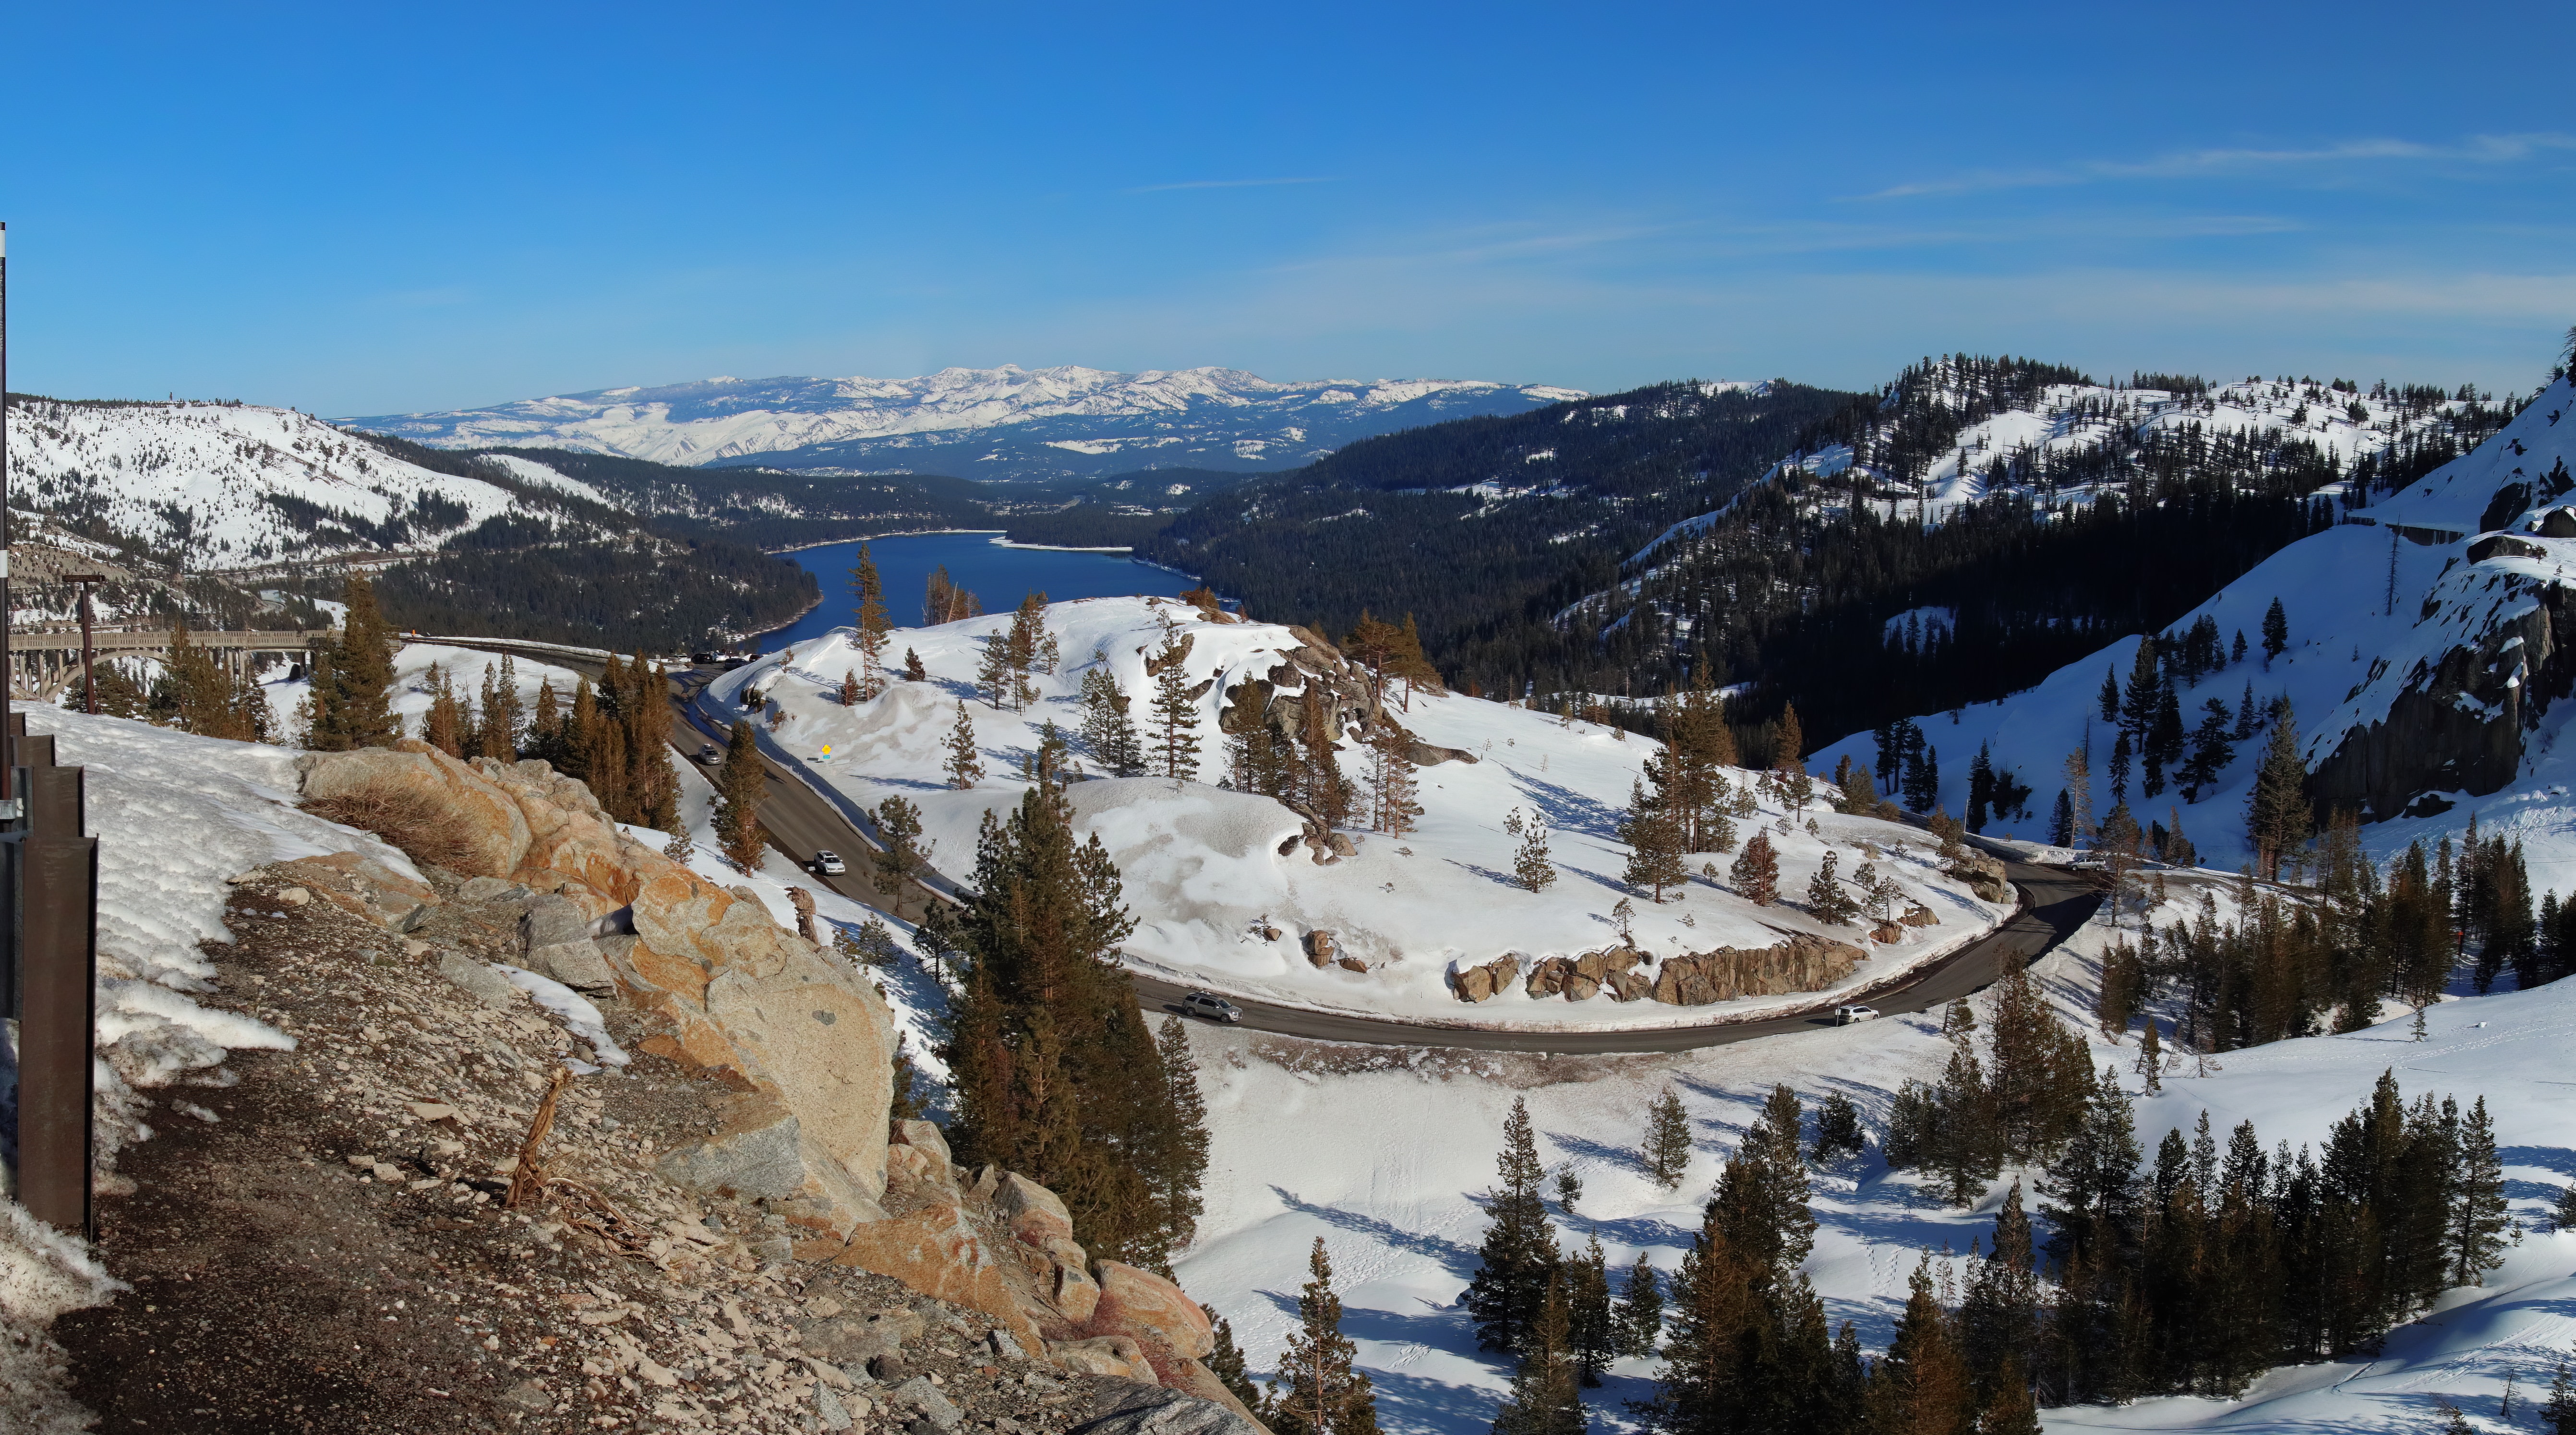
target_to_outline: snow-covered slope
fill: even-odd
[[[2269,664],[2256,651],[2178,690],[2186,727],[2195,726],[2212,698],[2240,708],[2249,689],[2259,710],[2277,696],[2291,699],[2320,798],[2370,818],[2364,840],[2382,854],[2478,822],[2523,838],[2535,888],[2576,892],[2576,773],[2554,749],[2576,708],[2565,701],[2576,683],[2568,626],[2575,618],[2576,513],[2568,509],[2576,388],[2553,382],[2487,443],[2335,527],[2287,547],[2170,625],[2177,634],[2206,614],[2230,642],[2239,631],[2258,645],[2264,611],[2277,597],[2289,622],[2289,649]],[[2096,807],[2107,808],[2111,732],[2096,704],[2106,670],[2127,684],[2139,639],[2132,635],[2002,701],[1917,718],[1941,758],[1942,800],[1954,814],[1964,809],[1968,762],[1982,744],[2037,790],[2029,819],[1988,829],[2027,838],[2044,835],[2064,756],[2090,743]],[[2241,741],[2218,783],[2195,803],[2130,794],[2142,820],[2178,817],[2206,861],[2231,868],[2247,858],[2243,815],[2263,734]],[[1876,766],[1873,740],[1859,733],[1812,754],[1809,765],[1829,768],[1842,757]]]
[[[1530,998],[1518,984],[1484,1005],[1464,1006],[1450,990],[1449,973],[1516,951],[1529,961],[1614,946],[1612,917],[1627,853],[1613,831],[1653,744],[1601,727],[1453,694],[1417,693],[1397,718],[1421,741],[1476,757],[1421,767],[1420,828],[1402,838],[1362,834],[1351,858],[1319,867],[1298,843],[1304,820],[1274,800],[1212,786],[1225,774],[1223,713],[1229,689],[1277,673],[1297,651],[1316,652],[1301,631],[1274,624],[1210,620],[1188,605],[1159,599],[1095,599],[1051,605],[1046,621],[1066,660],[1025,712],[995,710],[973,694],[983,637],[1008,626],[1008,614],[894,634],[890,652],[918,651],[929,675],[849,709],[834,690],[860,664],[846,628],[771,655],[715,685],[719,701],[754,692],[788,718],[772,735],[779,750],[866,806],[898,794],[921,806],[934,864],[953,877],[971,879],[977,827],[987,809],[1007,809],[1028,785],[1018,772],[1048,720],[1069,735],[1081,728],[1080,679],[1097,651],[1143,718],[1153,685],[1143,669],[1168,614],[1192,642],[1182,668],[1196,688],[1202,782],[1130,777],[1074,783],[1069,793],[1081,825],[1109,846],[1140,924],[1125,950],[1139,969],[1291,1004],[1487,1024],[1645,1026],[1693,1021],[1817,997],[1755,998],[1708,1007]],[[1941,919],[1863,962],[1851,981],[1877,981],[1989,928],[2000,914],[1935,867],[1921,832],[1873,820],[1840,816],[1812,807],[1820,832],[1774,830],[1784,896],[1801,895],[1830,844],[1846,880],[1872,858]],[[1678,901],[1634,900],[1636,946],[1659,959],[1721,946],[1764,947],[1798,932],[1827,932],[1790,903],[1759,909],[1723,887],[1695,878]],[[1515,808],[1548,824],[1559,880],[1535,895],[1510,881],[1517,841],[1503,825]],[[944,745],[963,701],[988,775],[967,791],[943,786]],[[1300,939],[1321,929],[1366,972],[1312,966]],[[1338,761],[1356,781],[1366,752],[1347,739]],[[1861,928],[1846,925],[1829,934],[1867,947]],[[1775,801],[1740,829],[1783,816]]]
[[[348,419],[352,425],[442,447],[550,445],[693,466],[751,459],[781,467],[948,471],[969,477],[1002,479],[1182,466],[1240,470],[1291,467],[1358,438],[1447,419],[1525,410],[1584,395],[1575,390],[1460,380],[1337,380],[1276,383],[1235,369],[1205,368],[1130,374],[1073,366],[1028,370],[1008,365],[997,369],[952,368],[916,378],[720,378],[670,385],[618,388],[514,402],[484,409]]]
[[[295,410],[211,403],[70,403],[24,398],[8,407],[8,460],[13,504],[104,526],[160,552],[181,554],[189,571],[239,567],[342,550],[422,549],[515,507],[520,498],[505,485],[416,467]]]

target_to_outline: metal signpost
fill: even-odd
[[[85,777],[82,768],[55,765],[55,738],[27,734],[25,713],[10,711],[14,669],[0,664],[0,1009],[18,1027],[15,1120],[0,1136],[14,1163],[14,1194],[30,1214],[62,1230],[95,1236],[92,1178],[97,842],[85,831]],[[6,223],[0,223],[0,653],[6,653],[10,624],[7,556],[13,532],[8,507],[6,432]],[[83,587],[83,620],[88,629],[87,586]]]

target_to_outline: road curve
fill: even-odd
[[[1888,1014],[1926,1011],[1990,985],[2012,962],[2027,966],[2078,928],[2095,910],[2100,898],[2083,875],[2007,860],[2007,874],[2023,895],[2024,905],[2009,921],[1929,968],[1911,972],[1885,986],[1833,994],[1811,1008],[1784,1016],[1647,1030],[1603,1031],[1579,1029],[1538,1031],[1436,1026],[1270,1005],[1227,995],[1243,1012],[1242,1028],[1326,1041],[1459,1049],[1579,1054],[1666,1052],[1717,1046],[1830,1025],[1831,1006],[1845,1002],[1865,1002]],[[1139,1001],[1149,1011],[1180,1012],[1179,1000],[1190,988],[1137,974],[1133,979]]]
[[[1663,1052],[1698,1049],[1826,1026],[1836,1002],[1865,1002],[1888,1014],[1926,1011],[1985,987],[2014,961],[2026,966],[2071,934],[2091,916],[2101,900],[2084,874],[2005,859],[2006,873],[2023,897],[2022,909],[2000,927],[1936,963],[1882,985],[1841,992],[1790,1015],[1646,1030],[1503,1030],[1425,1024],[1274,1005],[1230,995],[1248,1029],[1331,1042],[1564,1054]],[[808,874],[812,882],[879,911],[890,907],[866,874],[865,855],[873,846],[840,811],[763,753],[768,788],[758,815],[774,844],[802,866],[819,850],[835,850],[851,860],[852,872],[840,878]],[[674,691],[673,708],[685,728],[673,735],[686,761],[699,742],[724,743],[725,733],[712,717]],[[1134,973],[1135,992],[1144,1010],[1175,1012],[1189,987]],[[589,665],[549,653],[545,661],[578,669]],[[918,902],[907,901],[902,916],[918,918]],[[490,644],[491,651],[521,651],[503,641]]]

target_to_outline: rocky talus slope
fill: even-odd
[[[1169,1280],[1083,1252],[1055,1195],[1009,1171],[959,1172],[933,1124],[888,1125],[891,1036],[884,1003],[864,970],[774,924],[748,889],[724,890],[617,831],[581,786],[535,762],[466,764],[418,749],[314,757],[304,765],[307,806],[377,823],[416,857],[422,881],[355,852],[271,864],[235,878],[209,1002],[260,1018],[295,1038],[294,1050],[236,1052],[231,1085],[173,1088],[145,1113],[155,1137],[127,1148],[103,1206],[98,1256],[129,1289],[56,1323],[76,1396],[108,1430],[902,1430],[908,1435],[1143,1430],[1259,1435],[1259,1427],[1199,1362],[1213,1349],[1205,1314]]]

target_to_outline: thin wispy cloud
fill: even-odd
[[[1957,194],[2021,188],[2057,187],[2136,179],[2181,178],[2267,168],[2377,162],[2515,163],[2546,153],[2576,150],[2576,136],[2553,131],[2515,134],[2474,136],[2455,144],[2434,144],[2392,139],[2367,139],[2311,148],[2206,148],[2133,161],[2102,160],[2013,171],[1973,171],[1945,178],[1901,184],[1856,198],[1887,199]]]
[[[1245,188],[1318,184],[1334,182],[1332,177],[1310,176],[1306,177],[1285,177],[1186,181],[1134,187],[1122,192],[1129,194],[1144,194],[1177,191]]]

